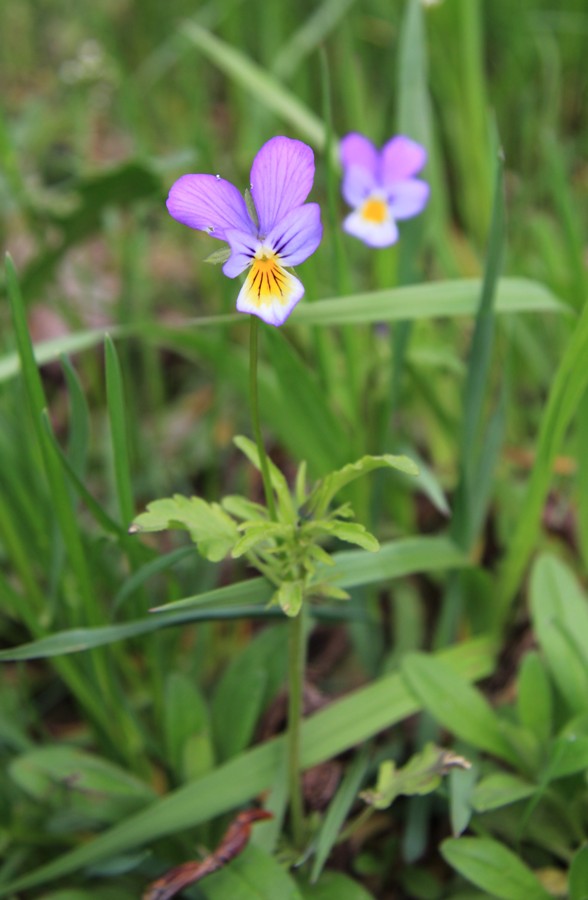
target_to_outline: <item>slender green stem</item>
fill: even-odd
[[[261,472],[267,508],[271,519],[276,522],[277,517],[273,491],[271,484],[268,461],[262,436],[259,413],[258,388],[257,372],[258,368],[258,344],[259,318],[251,314],[250,319],[250,402],[252,426],[259,456]]]
[[[303,820],[304,813],[300,779],[300,740],[303,711],[303,691],[306,654],[306,638],[304,608],[304,604],[298,615],[290,620],[289,627],[288,705],[287,761],[290,802],[290,815],[292,838],[296,847],[301,849],[304,835]],[[268,460],[263,441],[260,422],[257,378],[259,319],[252,315],[250,333],[250,400],[252,425],[258,451],[266,503],[271,520],[277,521],[275,502],[270,477]]]
[[[303,711],[303,692],[306,651],[305,607],[303,603],[300,613],[291,619],[289,626],[289,649],[288,672],[289,695],[288,710],[288,733],[287,737],[288,753],[288,771],[290,802],[290,823],[293,842],[297,849],[301,849],[304,837],[303,819],[304,815],[300,776],[300,756],[301,730]]]

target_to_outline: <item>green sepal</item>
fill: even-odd
[[[358,478],[380,468],[391,468],[409,475],[418,475],[418,467],[409,457],[386,454],[381,456],[366,455],[359,460],[329,474],[318,483],[311,494],[308,503],[310,510],[317,516],[324,515],[333,497],[343,488]]]
[[[375,790],[362,792],[360,795],[365,802],[377,809],[387,809],[399,795],[423,795],[431,793],[439,786],[442,777],[454,768],[469,769],[471,765],[467,760],[429,742],[421,753],[414,755],[402,768],[397,769],[393,761],[387,760],[380,765]]]
[[[304,584],[300,581],[285,581],[280,586],[273,596],[272,602],[278,604],[287,616],[294,617],[299,614],[304,597]]]
[[[297,515],[285,477],[268,457],[268,463],[271,485],[276,495],[278,506],[278,515],[281,521],[291,523],[296,521]],[[254,442],[242,435],[234,437],[233,442],[257,469],[261,470],[258,451]]]
[[[172,497],[155,500],[148,504],[146,512],[139,514],[134,520],[129,530],[130,533],[163,531],[169,529],[184,529],[188,531],[200,554],[212,562],[218,562],[228,554],[239,539],[237,528],[232,518],[224,512],[219,504],[206,502],[200,498],[194,497],[190,498],[177,494]]]
[[[257,230],[259,230],[259,222],[257,210],[250,189],[246,188],[244,192],[244,198],[247,208],[249,214],[253,222],[255,223]]]
[[[202,262],[214,265],[224,264],[230,257],[232,251],[228,246],[214,251],[204,258]]]

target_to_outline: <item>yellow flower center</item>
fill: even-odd
[[[381,224],[385,222],[388,217],[388,207],[386,201],[378,197],[369,197],[364,203],[361,209],[361,215],[363,219],[376,224]]]
[[[251,267],[246,280],[247,292],[250,298],[259,306],[267,304],[277,299],[285,298],[289,292],[287,283],[288,275],[279,263],[277,256],[273,253],[259,250],[252,262]]]

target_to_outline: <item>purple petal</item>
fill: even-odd
[[[416,179],[408,179],[388,186],[386,193],[388,198],[390,214],[396,220],[409,218],[421,212],[426,205],[429,195],[429,186],[426,182]]]
[[[359,167],[371,173],[374,183],[377,178],[379,160],[379,155],[378,151],[372,142],[363,135],[356,133],[350,133],[341,140],[339,146],[339,153],[342,166],[344,171],[351,167]]]
[[[345,169],[342,185],[342,193],[345,200],[350,206],[359,206],[372,192],[378,188],[378,184],[372,171],[357,165],[352,165]]]
[[[322,228],[319,205],[315,203],[309,203],[291,211],[270,231],[264,243],[271,248],[279,258],[282,265],[289,266],[296,266],[308,258],[319,246],[322,236]]]
[[[300,141],[278,136],[267,142],[260,150],[254,159],[251,171],[251,191],[258,215],[260,236],[265,237],[279,221],[291,210],[302,205],[310,192],[313,182],[315,170],[313,152],[310,147]]]
[[[293,275],[285,270],[275,260],[271,260],[266,263],[254,263],[240,292],[237,301],[237,310],[241,312],[250,313],[259,317],[269,324],[276,326],[282,325],[304,294],[304,288],[301,282]]]
[[[383,186],[387,187],[391,182],[404,180],[411,177],[423,168],[427,159],[427,153],[424,147],[412,140],[404,136],[398,136],[393,138],[384,145],[381,154],[381,178]]]
[[[171,187],[167,201],[167,208],[172,217],[191,228],[206,231],[217,239],[226,240],[226,234],[229,228],[255,234],[255,227],[250,217],[244,200],[236,187],[229,182],[214,175],[198,174],[188,174],[179,178]]]
[[[371,247],[380,248],[389,246],[395,243],[398,238],[398,229],[394,221],[388,217],[384,222],[376,222],[365,218],[360,209],[353,212],[347,216],[343,223],[343,229],[348,233],[358,238]]]
[[[231,255],[222,268],[224,274],[228,277],[233,278],[240,274],[251,264],[256,252],[261,245],[257,237],[237,229],[227,230],[225,238],[229,244],[231,251]]]

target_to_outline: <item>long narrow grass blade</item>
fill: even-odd
[[[368,324],[376,322],[390,322],[406,319],[421,319],[474,315],[478,306],[481,282],[477,279],[463,279],[438,282],[326,299],[299,305],[285,327],[301,325],[328,326],[346,324]],[[497,314],[544,312],[561,313],[569,311],[549,289],[537,282],[521,278],[504,278],[499,281],[494,309]],[[170,337],[187,329],[232,325],[244,321],[240,313],[189,319],[176,329],[151,323],[141,323],[109,330],[111,335],[121,339],[142,335],[155,344],[165,345]],[[65,353],[75,353],[100,345],[105,338],[102,330],[80,332],[55,340],[40,343],[34,346],[34,357],[38,364],[52,362]],[[9,353],[0,358],[0,384],[14,378],[21,369],[18,353]]]
[[[281,79],[287,79],[291,77],[302,62],[306,58],[318,48],[337,25],[356,0],[324,0],[313,12],[280,50],[272,67],[273,72]]]
[[[12,649],[0,651],[0,660],[43,658],[78,652],[156,631],[163,628],[195,622],[237,618],[279,618],[282,614],[280,610],[266,608],[274,589],[262,578],[256,578],[170,603],[147,617],[120,624],[89,628],[70,629]],[[349,588],[423,572],[457,568],[467,565],[467,559],[448,539],[424,537],[397,541],[383,546],[376,555],[367,551],[351,551],[335,554],[333,567],[323,567],[318,576],[343,588]],[[345,618],[348,613],[343,605],[339,609],[317,608],[317,615]]]
[[[115,346],[111,338],[107,334],[105,342],[105,359],[107,402],[113,453],[113,461],[118,502],[121,518],[124,523],[130,524],[135,513],[130,472],[130,462],[127,435],[127,424],[123,391],[122,374]]]
[[[342,826],[353,804],[357,798],[358,792],[369,766],[369,749],[365,746],[358,754],[350,766],[327,811],[316,839],[315,856],[310,877],[311,883],[316,883],[323,869],[329,855],[336,841]]]
[[[460,444],[460,475],[456,493],[451,531],[457,541],[467,550],[475,536],[472,529],[472,497],[477,481],[478,455],[479,440],[490,369],[494,334],[494,304],[503,257],[505,240],[503,161],[499,152],[496,163],[494,199],[486,263],[480,298],[470,350],[465,392]]]
[[[252,95],[254,103],[264,106],[280,118],[298,130],[298,132],[318,149],[323,150],[325,143],[325,131],[322,121],[272,75],[256,64],[248,57],[194,22],[186,22],[182,29],[183,34],[204,55],[215,65]]]
[[[347,323],[364,324],[378,322],[391,322],[406,319],[414,320],[448,316],[474,315],[478,307],[480,295],[480,281],[476,279],[461,280],[415,285],[332,299],[321,300],[311,304],[300,304],[291,318],[292,325],[303,324],[328,326]],[[558,301],[550,290],[536,282],[519,278],[508,278],[500,281],[495,302],[495,312],[500,313],[545,312],[566,311],[566,307]]]
[[[498,602],[502,621],[506,618],[524,572],[529,562],[540,526],[542,508],[553,477],[553,464],[573,415],[577,410],[588,385],[588,304],[586,304],[575,330],[565,350],[551,387],[546,407],[541,420],[534,465],[526,493],[519,507],[516,527],[509,540],[507,553],[500,570],[498,585]]]
[[[327,580],[344,589],[390,580],[419,572],[443,571],[468,565],[468,559],[451,541],[443,537],[418,537],[398,540],[382,545],[377,553],[361,550],[351,550],[333,554],[334,565],[318,567],[317,578]],[[166,611],[183,609],[212,604],[221,591],[225,602],[230,595],[249,598],[249,603],[265,581],[257,577],[239,585],[220,589],[198,597],[185,598],[160,608]]]

